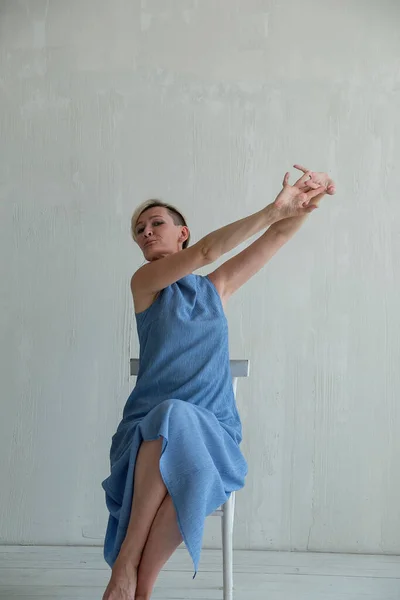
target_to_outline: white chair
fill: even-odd
[[[233,600],[233,535],[235,502],[235,492],[233,492],[228,501],[211,515],[221,517],[222,527],[223,574],[223,600]],[[236,398],[237,384],[238,377],[248,377],[249,373],[249,360],[230,360],[233,387]],[[137,376],[139,367],[139,359],[130,359],[130,372],[131,376]]]

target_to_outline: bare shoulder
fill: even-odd
[[[135,297],[153,298],[155,294],[185,276],[202,267],[207,265],[211,262],[202,245],[201,241],[192,246],[154,260],[139,268],[132,277],[131,287]]]
[[[139,313],[144,311],[152,305],[158,296],[160,292],[148,292],[141,290],[139,286],[136,283],[135,274],[132,276],[130,284],[131,290],[134,306],[135,313]]]
[[[216,289],[216,290],[220,297],[223,307],[225,308],[227,300],[228,299],[224,292],[224,285],[223,278],[219,275],[218,270],[216,270],[207,275],[207,276]]]

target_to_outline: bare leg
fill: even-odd
[[[142,443],[139,450],[135,467],[134,478],[134,491],[130,519],[126,536],[117,559],[113,567],[110,581],[102,600],[134,600],[136,591],[137,571],[150,530],[158,510],[167,494],[167,490],[160,474],[159,463],[163,439]]]
[[[171,496],[167,495],[159,509],[153,523],[144,549],[138,571],[137,586],[135,600],[149,600],[156,580],[159,573],[164,565],[182,541],[182,539],[178,525],[176,515]]]

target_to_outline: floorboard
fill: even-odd
[[[353,555],[313,553],[262,552],[235,551],[234,600],[400,600],[400,556]],[[108,581],[109,570],[102,557],[101,549],[97,547],[60,547],[0,546],[0,600],[56,599],[61,600],[100,600]],[[196,578],[192,580],[193,568],[185,549],[177,551],[161,575],[153,596],[154,600],[222,600],[222,570],[221,551],[204,549],[200,569]]]

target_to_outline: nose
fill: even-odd
[[[145,238],[150,237],[153,235],[153,232],[151,228],[150,227],[146,227],[143,233]]]

